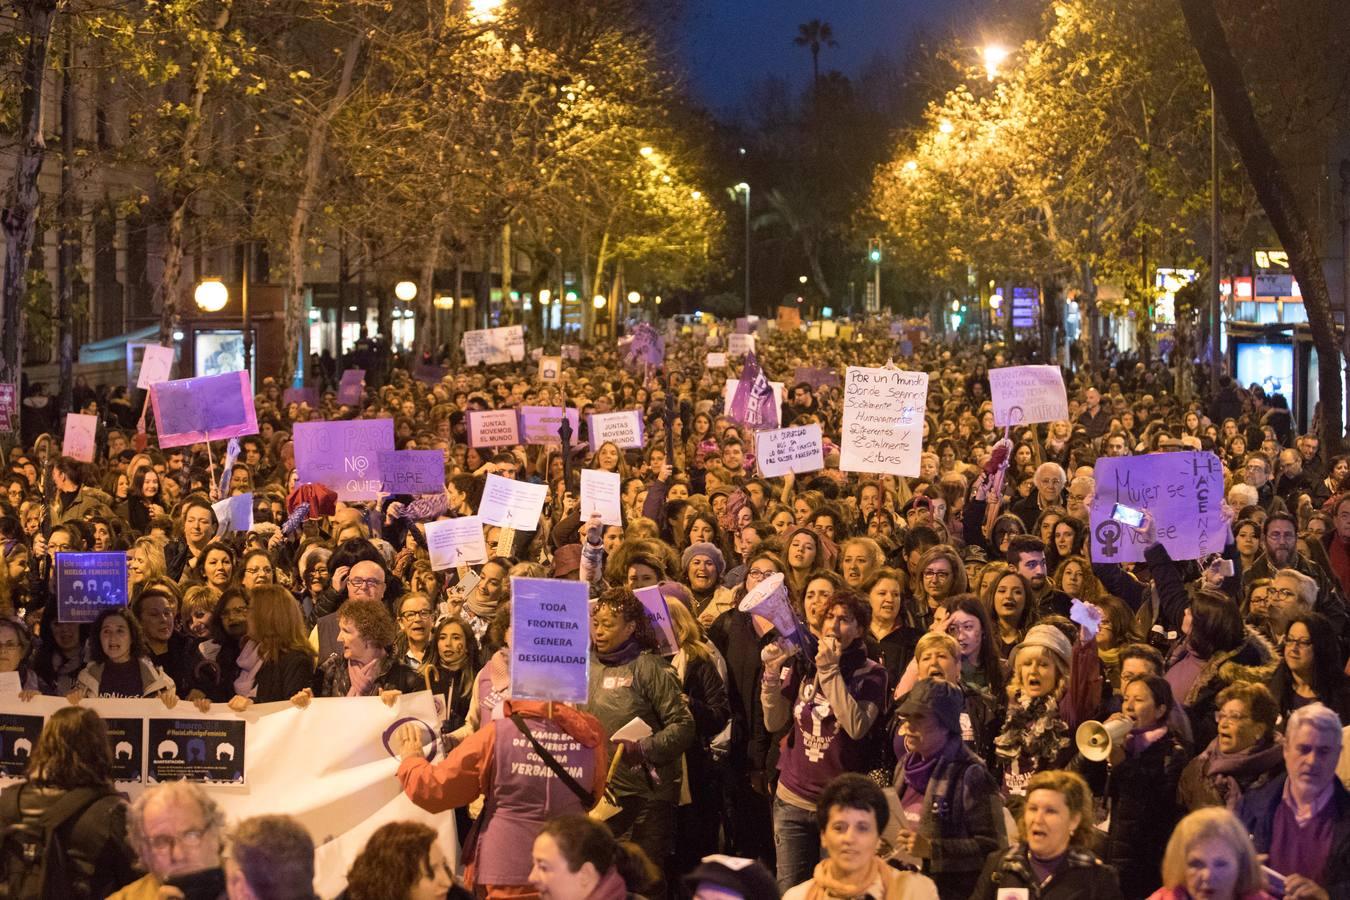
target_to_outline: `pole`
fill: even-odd
[[[253,340],[251,330],[251,316],[249,302],[250,269],[253,263],[253,243],[251,239],[245,242],[244,262],[241,280],[241,307],[243,338],[243,360],[245,370],[249,372],[251,381],[253,367],[252,362]]]
[[[874,314],[879,313],[881,305],[881,298],[880,289],[881,283],[880,264],[880,259],[874,263],[874,272],[873,279],[874,283],[873,304],[873,308],[868,311]]]
[[[1211,85],[1210,135],[1211,201],[1211,239],[1210,256],[1211,278],[1209,304],[1209,334],[1210,388],[1211,396],[1217,395],[1220,366],[1220,243],[1220,191],[1217,138],[1217,108],[1214,91]]]
[[[745,285],[744,310],[745,316],[749,318],[751,307],[751,234],[750,211],[750,186],[746,183],[745,190],[745,254],[744,271]]]
[[[1339,171],[1341,182],[1342,267],[1342,292],[1345,315],[1345,324],[1343,332],[1343,354],[1347,377],[1350,377],[1350,159],[1343,159],[1340,164]]]

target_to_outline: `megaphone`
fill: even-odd
[[[1110,755],[1113,747],[1123,741],[1133,727],[1133,723],[1127,719],[1111,719],[1104,722],[1087,720],[1078,727],[1075,737],[1076,746],[1084,758],[1094,762],[1105,761]]]
[[[739,611],[750,613],[763,619],[773,625],[781,637],[801,649],[803,643],[799,625],[788,600],[788,591],[782,573],[775,573],[764,579],[742,599],[738,607]]]

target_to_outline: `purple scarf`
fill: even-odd
[[[927,760],[922,759],[916,751],[905,756],[902,769],[906,786],[912,789],[921,795],[925,794],[929,782],[941,757],[941,753],[935,754]]]
[[[627,665],[633,661],[640,655],[642,648],[634,638],[630,638],[609,654],[596,651],[597,658],[604,666],[616,666]]]
[[[1263,740],[1244,750],[1234,753],[1224,753],[1218,750],[1217,738],[1200,754],[1204,776],[1214,791],[1229,809],[1235,811],[1241,800],[1244,783],[1249,784],[1262,775],[1283,766],[1283,746],[1280,740]]]

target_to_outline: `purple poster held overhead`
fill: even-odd
[[[320,483],[334,490],[342,500],[368,500],[378,498],[383,483],[379,468],[379,452],[394,450],[394,431],[392,418],[368,420],[297,423],[294,428],[294,444],[296,468],[300,483]]]
[[[160,448],[168,448],[206,441],[256,434],[258,429],[248,373],[241,371],[209,376],[159,382],[150,388]]]
[[[312,387],[290,387],[283,392],[283,403],[288,404],[292,402],[308,404],[311,408],[319,408],[319,394],[317,389]]]
[[[342,405],[355,406],[360,404],[363,396],[365,371],[360,369],[348,369],[342,375],[336,395],[337,402]]]
[[[559,433],[563,415],[561,407],[522,406],[519,410],[520,440],[527,445],[559,445],[561,441]],[[569,407],[566,412],[573,436],[579,434],[579,414],[577,409]]]
[[[511,578],[512,639],[510,646],[511,696],[515,698],[578,703],[585,703],[588,695],[588,671],[590,631],[588,598],[590,588],[585,582],[551,579]]]
[[[378,467],[381,479],[381,492],[388,494],[428,494],[440,492],[445,489],[445,453],[440,450],[396,450],[378,452]]]

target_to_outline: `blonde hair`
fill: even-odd
[[[144,536],[136,539],[131,548],[142,555],[142,564],[144,571],[142,584],[147,584],[152,580],[167,577],[167,565],[162,543],[159,539],[148,536]]]
[[[1065,770],[1046,770],[1034,774],[1026,785],[1025,795],[1028,799],[1036,790],[1047,790],[1059,793],[1064,798],[1070,815],[1079,814],[1080,821],[1070,838],[1070,846],[1092,848],[1096,841],[1093,795],[1085,780],[1079,774]]]
[[[925,651],[935,644],[940,645],[949,652],[953,659],[959,662],[961,658],[960,646],[956,639],[946,632],[927,631],[919,638],[916,644],[913,656],[915,660],[919,659]]]
[[[1234,895],[1240,897],[1266,888],[1265,879],[1252,842],[1246,830],[1234,814],[1224,807],[1205,807],[1189,813],[1176,826],[1167,844],[1162,863],[1163,886],[1169,888],[1185,886],[1187,868],[1186,857],[1192,847],[1202,840],[1216,839],[1226,843],[1238,860],[1238,880],[1234,887]]]
[[[1008,681],[1007,690],[1010,699],[1014,701],[1023,689],[1020,673],[1020,661],[1024,654],[1036,652],[1041,654],[1052,662],[1056,676],[1056,683],[1052,693],[1056,699],[1062,698],[1067,689],[1069,677],[1069,671],[1065,661],[1056,654],[1043,647],[1034,645],[1032,646],[1020,646],[1015,652],[1012,657],[1011,673]]]
[[[680,649],[684,650],[688,659],[702,659],[711,661],[712,656],[704,643],[704,628],[682,600],[666,594],[662,585],[672,624]]]
[[[308,641],[299,605],[287,589],[273,583],[259,585],[248,590],[248,634],[257,645],[260,658],[266,661],[276,661],[284,654],[292,650],[302,650],[313,658],[316,654]]]

